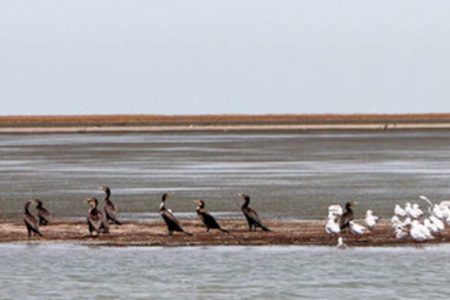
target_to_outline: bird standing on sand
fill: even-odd
[[[379,220],[379,217],[374,215],[372,210],[367,210],[365,219],[365,223],[366,223],[370,230],[374,229],[375,226]]]
[[[105,192],[104,205],[104,211],[107,222],[111,222],[116,224],[118,225],[123,224],[119,221],[117,219],[118,210],[115,204],[110,200],[111,192],[109,187],[107,186],[103,186],[102,185],[101,190]]]
[[[249,232],[255,229],[256,232],[256,228],[259,227],[263,230],[266,231],[271,231],[267,227],[263,225],[256,211],[249,207],[250,199],[249,195],[243,194],[237,194],[245,200],[244,204],[240,207],[244,215],[247,220],[249,228]]]
[[[351,231],[354,235],[359,236],[363,235],[366,231],[367,229],[363,226],[358,224],[353,221],[350,221],[349,223],[350,229]]]
[[[434,238],[428,228],[422,224],[419,223],[419,221],[415,220],[412,223],[410,231],[410,236],[417,242],[422,243],[422,242],[430,239],[434,239]]]
[[[396,204],[394,210],[394,214],[399,217],[406,217],[407,215],[407,213],[400,205]]]
[[[23,219],[27,229],[28,235],[30,238],[32,234],[35,235],[43,236],[39,229],[39,227],[38,220],[31,214],[29,210],[29,205],[30,207],[31,203],[35,202],[34,200],[30,200],[25,203],[24,208],[24,219]]]
[[[91,197],[86,201],[89,205],[90,206],[87,217],[88,229],[91,237],[93,234],[93,232],[96,232],[98,236],[101,232],[104,233],[109,233],[109,229],[108,224],[100,210],[98,210],[98,199],[94,197]]]
[[[192,236],[192,234],[184,230],[176,218],[173,214],[171,210],[167,209],[165,203],[168,198],[169,198],[169,194],[165,192],[162,196],[159,212],[161,216],[165,222],[170,236],[172,235],[174,231],[177,232],[182,232],[187,235]]]
[[[333,237],[340,233],[341,232],[340,227],[337,221],[338,219],[338,217],[330,216],[325,226],[325,231]]]
[[[39,225],[45,226],[50,224],[50,215],[49,211],[45,208],[43,206],[43,202],[39,199],[35,199],[33,200],[37,203],[36,207],[38,211],[38,217]]]
[[[357,202],[347,202],[345,206],[345,211],[342,215],[340,219],[340,229],[342,230],[349,227],[350,223],[354,218],[353,206],[357,204]]]
[[[215,219],[209,212],[205,210],[205,204],[203,200],[196,200],[193,202],[197,204],[196,211],[197,214],[202,221],[206,227],[206,229],[207,233],[210,229],[217,229],[225,233],[229,233],[229,231],[222,229]]]

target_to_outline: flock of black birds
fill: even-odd
[[[111,192],[110,187],[105,186],[101,187],[105,194],[103,212],[98,208],[99,202],[96,197],[91,197],[85,201],[89,206],[87,217],[88,232],[90,236],[99,235],[102,233],[109,233],[109,224],[121,225],[122,223],[117,219],[118,211],[116,205],[110,200]],[[50,217],[50,213],[43,205],[42,201],[38,199],[34,199],[26,202],[24,206],[24,222],[28,233],[28,237],[35,235],[43,236],[38,226],[45,226],[51,224]],[[192,234],[184,230],[179,222],[170,209],[166,208],[166,202],[170,195],[169,193],[163,193],[160,203],[159,212],[166,225],[170,237],[175,232],[180,232],[192,237]],[[255,230],[259,227],[264,231],[271,231],[261,221],[256,211],[249,206],[250,202],[250,195],[242,194],[238,194],[244,201],[241,209],[248,223],[249,231]],[[207,231],[215,229],[225,233],[229,233],[229,231],[222,228],[217,221],[205,208],[205,202],[202,200],[195,200],[196,206],[196,212],[199,218],[203,223]],[[37,217],[30,212],[30,204],[36,203]]]

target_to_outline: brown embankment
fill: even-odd
[[[423,129],[450,128],[450,114],[327,114],[289,115],[284,115],[111,115],[57,116],[0,116],[0,132],[22,132],[26,133],[41,132],[78,132],[153,131],[236,130],[334,130],[356,130],[361,129],[365,130],[396,129]]]
[[[40,228],[45,237],[33,237],[28,239],[25,227],[21,222],[14,223],[8,222],[0,223],[0,242],[19,242],[32,241],[38,243],[47,243],[64,242],[94,245],[125,246],[196,246],[219,245],[315,245],[336,246],[336,240],[324,232],[324,221],[269,221],[265,223],[273,230],[269,232],[258,231],[254,232],[248,232],[246,224],[243,220],[221,220],[222,226],[231,232],[227,234],[214,230],[207,233],[199,221],[187,220],[182,222],[185,230],[191,232],[194,236],[188,236],[181,233],[175,233],[172,237],[168,236],[165,225],[160,221],[142,222],[129,222],[119,226],[111,225],[109,234],[103,234],[98,237],[89,237],[86,224],[79,222],[60,222]],[[415,244],[410,238],[403,240],[396,240],[388,222],[383,221],[373,231],[358,238],[348,233],[341,234],[349,246],[387,246]],[[450,237],[450,229],[447,229],[442,235],[429,243],[446,243]]]

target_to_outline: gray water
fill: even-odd
[[[344,250],[326,247],[245,247],[137,248],[91,247],[75,245],[47,245],[5,244],[0,246],[0,299],[301,299],[448,299],[450,292],[448,281],[450,273],[450,246],[432,246],[422,249],[410,247],[394,248],[355,248]]]
[[[382,132],[242,133],[207,133],[101,134],[0,135],[0,218],[16,219],[21,215],[23,203],[30,198],[39,197],[56,216],[67,218],[82,218],[86,213],[85,198],[92,195],[102,197],[97,187],[104,184],[112,186],[113,199],[119,206],[122,219],[143,219],[160,218],[156,213],[162,193],[168,191],[174,193],[169,205],[181,217],[195,217],[193,199],[204,198],[208,209],[225,218],[239,216],[240,199],[235,193],[244,192],[252,196],[252,205],[265,217],[284,217],[302,219],[316,219],[324,217],[328,205],[353,200],[361,202],[356,214],[363,214],[369,207],[379,214],[388,218],[395,202],[417,201],[419,195],[424,194],[433,199],[441,200],[450,198],[450,131],[387,131]]]

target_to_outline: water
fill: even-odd
[[[208,207],[219,218],[240,218],[238,192],[248,192],[253,198],[252,205],[266,218],[318,219],[325,217],[327,205],[353,200],[361,202],[356,212],[361,216],[368,207],[380,215],[389,216],[394,203],[417,199],[418,195],[425,194],[434,199],[448,199],[450,168],[450,131],[406,131],[402,132],[302,133],[208,133],[182,134],[0,135],[0,218],[17,220],[21,214],[23,202],[32,197],[40,197],[56,216],[71,219],[84,217],[87,211],[82,199],[92,195],[101,196],[97,187],[106,183],[112,187],[114,201],[120,206],[122,219],[160,219],[156,212],[161,194],[170,190],[174,195],[169,204],[180,218],[194,218],[192,199],[205,198]],[[450,274],[450,245],[434,246],[418,249],[411,247],[387,248],[356,248],[340,251],[332,247],[206,247],[176,248],[92,247],[69,244],[0,244],[0,299],[277,299],[448,299],[450,289],[447,280]]]
[[[0,218],[13,220],[21,216],[23,203],[31,197],[40,197],[56,216],[68,218],[82,218],[86,213],[85,198],[92,195],[102,197],[97,187],[106,184],[111,186],[115,202],[119,205],[123,219],[144,219],[159,218],[156,212],[161,194],[167,190],[174,193],[169,206],[182,216],[194,217],[192,199],[201,198],[206,200],[207,208],[224,217],[238,217],[241,200],[236,196],[237,192],[250,193],[254,206],[264,217],[279,218],[311,219],[324,218],[328,204],[356,200],[361,202],[356,214],[362,214],[368,207],[386,218],[390,215],[395,202],[415,201],[421,193],[438,200],[449,199],[450,189],[450,131],[409,131],[397,132],[384,132],[240,133],[202,133],[96,134],[0,135]]]
[[[419,299],[448,299],[450,288],[447,280],[450,273],[450,246],[436,246],[418,249],[412,247],[392,248],[354,248],[345,250],[323,247],[243,247],[137,248],[91,247],[75,245],[47,245],[5,244],[0,246],[0,299],[207,299]]]

